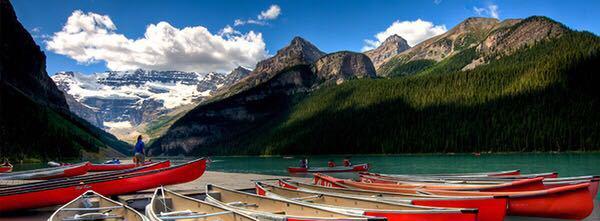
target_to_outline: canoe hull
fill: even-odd
[[[527,179],[512,181],[500,184],[478,185],[470,185],[466,184],[450,185],[412,181],[396,181],[374,176],[360,175],[362,182],[371,183],[375,186],[380,186],[396,188],[413,188],[438,189],[464,191],[472,191],[495,192],[516,192],[538,190],[546,189],[543,183],[543,178],[542,177]]]
[[[508,196],[508,215],[544,217],[550,218],[573,219],[584,219],[592,213],[593,209],[593,199],[589,190],[589,184],[579,184],[566,186],[545,190],[521,192],[481,192],[440,190],[430,189],[422,190],[373,186],[369,184],[343,180],[319,174],[315,174],[315,180],[320,180],[315,184],[324,183],[334,183],[329,185],[334,186],[338,182],[355,188],[382,191],[406,193],[418,193],[423,192],[440,196],[494,196],[499,197],[504,196]]]
[[[379,212],[377,211],[367,211],[362,214],[366,216],[381,217],[385,217],[389,221],[474,221],[478,220],[476,212],[472,213],[440,213],[436,214],[434,213],[430,214],[408,213]]]
[[[87,182],[83,182],[78,185],[32,192],[17,194],[0,196],[0,212],[43,207],[63,204],[68,202],[87,191],[92,190],[100,194],[107,196],[122,194],[158,187],[164,185],[169,185],[188,182],[196,179],[202,175],[206,168],[206,160],[202,159],[182,166],[142,172],[137,172],[138,176],[124,177],[106,181],[85,183]]]
[[[290,167],[288,167],[288,172],[293,173],[301,173],[316,172],[325,173],[346,172],[354,172],[367,171],[371,168],[369,164],[358,164],[350,167],[338,167],[330,168],[326,167],[312,168]]]
[[[12,171],[13,167],[11,165],[10,167],[6,166],[0,166],[0,173],[7,173]]]

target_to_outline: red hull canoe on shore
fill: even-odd
[[[508,215],[541,217],[567,219],[584,219],[592,213],[593,209],[593,199],[588,189],[590,185],[586,183],[559,187],[545,190],[514,192],[484,192],[458,191],[412,188],[414,189],[376,186],[372,184],[340,179],[321,174],[315,174],[315,184],[338,187],[344,187],[335,183],[340,183],[354,188],[390,192],[412,193],[410,194],[421,193],[443,196],[503,196],[508,197]]]
[[[348,167],[343,166],[329,167],[318,167],[312,168],[292,167],[288,167],[288,172],[293,173],[305,173],[310,172],[312,173],[317,172],[322,173],[343,172],[351,172],[368,171],[370,168],[369,164],[364,163],[366,164],[359,164]]]
[[[389,187],[394,188],[412,188],[435,189],[443,190],[466,191],[496,192],[516,192],[537,190],[541,190],[545,189],[542,177],[518,180],[495,184],[454,184],[432,183],[408,181],[392,180],[381,177],[362,175],[360,177],[362,182],[369,183],[375,186]]]
[[[9,173],[0,175],[0,180],[46,180],[50,179],[72,177],[86,174],[88,171],[90,165],[89,161],[84,163],[76,164],[67,166],[59,167],[46,168],[26,171],[22,171]]]
[[[42,185],[34,183],[28,187],[27,184],[5,188],[0,188],[0,212],[37,208],[67,203],[88,190],[92,190],[100,194],[107,196],[129,193],[161,186],[188,182],[199,178],[204,172],[206,168],[206,159],[202,158],[187,163],[171,167],[144,171],[145,170],[128,173],[117,172],[91,176],[84,180],[73,179],[75,180],[47,181],[48,185]]]
[[[367,216],[384,217],[389,221],[470,221],[474,221],[478,220],[478,209],[429,207],[417,206],[410,204],[397,202],[381,201],[351,196],[345,196],[322,193],[317,194],[300,190],[295,190],[276,186],[264,183],[258,182],[255,185],[257,195],[265,196],[275,198],[283,198],[294,201],[306,203],[327,209],[336,209],[353,213],[356,213]]]
[[[464,183],[477,184],[475,183],[497,184],[510,182],[518,179],[515,177],[525,177],[520,179],[540,177],[544,178],[543,181],[543,185],[544,189],[549,189],[564,186],[585,183],[590,183],[589,189],[593,198],[598,194],[600,183],[600,176],[585,176],[569,177],[557,178],[558,173],[552,172],[548,173],[532,174],[528,175],[512,176],[508,179],[500,178],[482,178],[474,177],[470,178],[464,177],[423,177],[407,175],[392,175],[372,173],[365,172],[361,172],[360,176],[367,179],[374,178],[386,180],[396,183],[395,181],[412,181],[429,183],[433,184],[440,183],[460,184]]]
[[[382,201],[402,202],[413,205],[438,207],[459,208],[474,208],[478,209],[478,221],[503,221],[506,215],[507,203],[507,197],[481,196],[453,197],[442,197],[420,194],[406,194],[389,192],[373,191],[357,189],[327,187],[284,180],[279,180],[278,185],[285,188],[306,190],[310,191],[345,195],[371,198]]]

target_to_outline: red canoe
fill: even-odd
[[[385,217],[389,221],[445,221],[478,220],[478,209],[430,207],[418,206],[399,202],[381,201],[373,199],[362,198],[354,196],[346,196],[324,193],[320,193],[280,187],[264,183],[258,182],[255,185],[257,195],[260,195],[275,198],[283,198],[294,201],[306,203],[327,209],[339,210],[351,213],[356,213],[367,216]]]
[[[84,163],[76,164],[67,166],[59,167],[46,168],[26,171],[22,171],[9,173],[0,175],[0,180],[45,180],[59,178],[72,177],[81,175],[86,174],[90,165],[89,161]]]
[[[288,172],[293,173],[298,173],[317,172],[321,173],[342,172],[351,172],[368,171],[370,167],[369,164],[365,163],[366,164],[359,164],[348,167],[343,166],[329,167],[316,167],[312,168],[292,167],[288,167]]]
[[[356,189],[327,187],[283,180],[279,180],[278,185],[285,188],[305,190],[316,192],[365,197],[379,200],[405,203],[413,205],[455,208],[475,208],[479,210],[478,219],[481,221],[503,221],[506,215],[507,197],[482,196],[450,197],[443,197],[420,194],[408,194],[389,192],[375,191]],[[338,183],[338,185],[344,185]]]
[[[367,183],[371,183],[375,186],[389,187],[394,188],[414,188],[433,189],[446,190],[465,191],[500,192],[517,192],[524,191],[541,190],[545,189],[542,177],[510,181],[500,183],[486,184],[476,184],[462,183],[458,184],[440,183],[433,183],[410,181],[393,180],[382,177],[362,175],[360,175],[361,181]]]
[[[91,164],[89,171],[91,172],[95,172],[110,171],[121,170],[130,169],[136,167],[136,164]]]
[[[11,172],[13,168],[13,166],[9,163],[7,162],[1,165],[0,166],[0,173],[4,173]]]
[[[440,190],[430,189],[382,187],[371,184],[335,178],[321,174],[315,174],[315,183],[328,186],[344,187],[335,183],[340,183],[355,188],[372,190],[390,192],[413,193],[423,193],[441,196],[504,196],[509,198],[508,203],[508,215],[529,216],[568,219],[584,219],[592,213],[593,207],[593,199],[590,193],[588,183],[565,186],[544,190],[517,192],[481,192]]]
[[[47,181],[48,185],[39,185],[32,187],[25,185],[14,186],[7,188],[0,188],[0,212],[43,207],[62,204],[66,203],[88,190],[92,190],[100,194],[108,196],[134,192],[166,185],[178,184],[192,181],[198,178],[204,173],[206,166],[206,159],[202,158],[187,163],[166,168],[138,172],[124,173],[118,171],[109,176],[91,176],[85,180],[62,180],[61,182],[53,181]]]

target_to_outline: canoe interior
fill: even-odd
[[[396,199],[405,200],[411,200],[417,198],[441,198],[438,196],[429,195],[421,194],[409,194],[388,192],[374,191],[358,189],[349,189],[329,187],[307,184],[298,182],[284,181],[280,182],[291,184],[290,185],[309,190],[320,192],[332,193],[349,195],[353,195],[375,197],[388,197]]]
[[[380,210],[417,210],[424,211],[431,210],[431,208],[402,204],[375,201],[341,196],[337,196],[326,194],[321,194],[287,189],[271,185],[264,184],[260,185],[268,191],[277,195],[290,199],[300,200],[304,202],[327,205],[332,205],[334,206],[367,209]]]
[[[97,220],[116,221],[121,221],[125,220],[132,221],[143,221],[144,219],[139,213],[128,207],[126,207],[121,204],[116,202],[100,196],[96,194],[85,194],[80,197],[64,206],[59,209],[50,219],[50,221],[60,221],[73,219],[75,215],[81,215],[87,213],[107,213],[111,215],[117,216],[117,218],[99,219]],[[76,208],[111,208],[109,209],[98,210],[80,211],[75,211],[69,210]]]
[[[271,213],[279,215],[293,216],[310,217],[333,218],[344,218],[353,219],[357,217],[350,216],[335,212],[323,210],[307,205],[279,200],[269,198],[227,189],[212,185],[207,186],[207,194],[214,199],[228,205],[238,207],[245,210],[252,210]]]
[[[211,214],[229,211],[220,207],[212,205],[208,203],[181,195],[168,190],[158,188],[154,195],[151,204],[154,214],[159,215],[162,213],[169,213],[188,210],[196,214]],[[201,218],[178,219],[176,220],[189,221],[195,220],[212,221],[256,221],[255,219],[238,213],[229,213]],[[148,216],[154,216],[153,214]]]

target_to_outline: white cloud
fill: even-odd
[[[439,5],[442,1],[443,0],[434,0],[434,4]]]
[[[234,26],[247,25],[245,24],[266,25],[270,24],[266,21],[276,19],[281,13],[281,8],[277,5],[271,5],[267,10],[261,11],[259,15],[257,15],[257,19],[246,19],[248,20],[236,19],[234,22]]]
[[[400,36],[405,39],[410,46],[413,46],[425,40],[437,35],[445,33],[447,30],[445,25],[435,25],[431,22],[418,19],[414,21],[396,21],[384,31],[378,33],[374,36],[376,40],[365,39],[365,44],[362,49],[363,51],[370,50],[379,46],[387,38],[392,35],[396,34]]]
[[[499,17],[499,10],[498,6],[494,4],[491,4],[486,7],[473,7],[474,13],[478,15],[479,16],[483,16],[490,17],[498,19]]]
[[[277,5],[271,5],[268,10],[264,11],[261,11],[260,15],[258,15],[258,19],[261,20],[271,20],[275,19],[279,16],[281,12],[281,8]]]
[[[261,33],[256,33],[252,31],[242,34],[228,25],[217,34],[213,34],[204,27],[200,26],[176,28],[165,22],[147,25],[144,36],[138,39],[131,39],[116,32],[117,28],[109,16],[92,13],[87,13],[77,10],[72,13],[61,31],[57,32],[46,42],[48,50],[67,56],[81,63],[92,63],[104,61],[110,70],[128,70],[140,68],[144,69],[192,71],[200,72],[217,71],[226,72],[238,66],[253,66],[260,60],[264,59],[267,55],[266,47]]]

